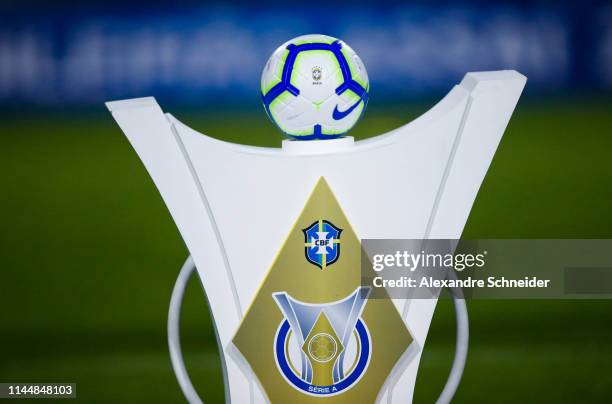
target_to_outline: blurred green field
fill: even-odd
[[[78,398],[85,401],[182,402],[182,397],[170,366],[165,337],[167,308],[173,283],[187,251],[154,186],[130,146],[105,110],[88,113],[20,114],[1,117],[0,138],[2,232],[0,236],[1,277],[0,282],[0,382],[76,382]],[[463,236],[470,238],[612,238],[612,140],[611,101],[587,101],[574,103],[524,102],[517,109],[474,206]],[[470,301],[469,305],[471,325],[471,344],[465,376],[456,398],[456,403],[481,402],[570,402],[609,403],[612,399],[612,301]],[[223,401],[223,386],[215,339],[201,288],[193,279],[184,305],[183,342],[189,369],[200,394],[209,402]],[[454,316],[449,300],[441,300],[434,318],[417,383],[415,403],[432,403],[443,385],[454,353]],[[243,143],[272,146],[281,140],[262,112],[243,113],[239,120],[223,114],[176,113],[177,118],[212,136]],[[396,127],[426,110],[426,106],[416,105],[386,109],[371,108],[353,134],[359,139]]]

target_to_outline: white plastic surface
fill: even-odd
[[[153,98],[108,102],[107,106],[141,158],[167,205],[195,261],[211,307],[223,351],[223,363],[229,379],[229,398],[235,402],[265,402],[266,398],[256,379],[231,343],[243,316],[319,177],[324,175],[359,238],[459,238],[481,183],[527,79],[515,71],[467,73],[463,81],[432,109],[416,120],[387,134],[357,142],[350,138],[330,141],[284,143],[283,148],[260,148],[227,143],[202,135],[162,112]],[[379,396],[381,402],[411,402],[419,361],[436,304],[436,300],[395,300],[396,305],[415,340],[394,369]]]

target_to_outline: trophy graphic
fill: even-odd
[[[334,402],[411,402],[421,355],[437,299],[371,299],[369,289],[361,284],[361,239],[459,239],[477,193],[527,79],[515,71],[471,72],[428,112],[403,127],[359,142],[344,134],[362,115],[368,99],[369,85],[363,64],[346,44],[331,37],[309,36],[290,41],[279,48],[265,67],[261,90],[267,114],[288,137],[279,148],[260,148],[224,142],[198,133],[162,110],[153,97],[107,102],[110,111],[138,154],[162,196],[190,252],[178,283],[179,296],[190,272],[196,267],[213,316],[224,372],[226,400],[239,403]],[[173,299],[170,323],[171,352],[179,382],[189,402],[199,401],[181,364],[176,323],[180,300]],[[448,402],[455,389],[450,388],[439,401]]]

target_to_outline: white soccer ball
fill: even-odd
[[[291,138],[305,140],[337,138],[347,133],[357,122],[364,111],[368,101],[369,89],[369,80],[364,64],[355,52],[345,43],[333,37],[322,35],[306,35],[292,39],[278,48],[269,59],[263,71],[261,81],[261,90],[264,106],[268,115],[281,131]]]

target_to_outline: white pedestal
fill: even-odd
[[[383,135],[354,143],[352,138],[308,142],[284,141],[282,148],[260,148],[222,142],[194,131],[160,109],[153,97],[109,102],[107,106],[137,152],[160,192],[197,266],[212,312],[221,347],[229,399],[237,403],[266,402],[266,395],[255,377],[236,354],[232,339],[287,235],[320,177],[325,178],[359,238],[436,238],[455,239],[460,237],[481,183],[527,79],[515,71],[471,73],[431,110],[409,124]],[[396,300],[394,304],[415,340],[388,378],[378,397],[380,401],[411,402],[419,361],[436,304],[435,300]]]

